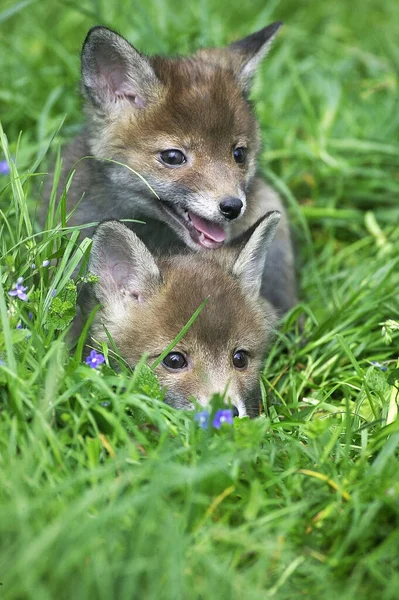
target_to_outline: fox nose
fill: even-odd
[[[232,405],[232,407],[233,417],[237,417],[239,416],[239,412],[237,407],[234,405]]]
[[[240,214],[243,206],[243,202],[239,198],[233,197],[228,197],[221,202],[219,206],[221,213],[229,220],[233,220],[237,218]]]

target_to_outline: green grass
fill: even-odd
[[[181,2],[155,0],[31,1],[6,1],[0,11],[0,112],[4,132],[0,143],[11,164],[11,175],[0,177],[0,356],[6,364],[0,367],[0,595],[7,600],[69,598],[240,599],[397,599],[399,586],[399,482],[397,398],[399,330],[383,337],[382,322],[399,322],[399,149],[398,70],[399,4],[393,0],[340,2],[206,0]],[[158,400],[156,386],[140,374],[119,376],[107,366],[96,372],[82,363],[82,346],[69,356],[62,328],[74,290],[67,295],[68,280],[82,256],[87,256],[88,241],[77,247],[77,232],[68,230],[62,206],[58,226],[40,236],[35,217],[43,194],[42,184],[60,141],[69,140],[79,129],[82,120],[77,88],[80,45],[90,25],[102,23],[118,29],[143,50],[168,53],[187,52],[200,45],[223,44],[279,18],[286,24],[261,70],[253,92],[264,138],[261,169],[287,201],[296,237],[302,304],[288,316],[266,361],[263,375],[267,415],[252,421],[245,419],[221,430],[199,431],[190,415],[174,411]],[[21,275],[32,292],[28,303],[12,301],[7,292]],[[52,290],[63,301],[61,322],[51,311]],[[304,335],[295,330],[298,313],[304,314]],[[57,265],[41,268],[43,259],[57,258]],[[385,372],[370,363],[375,360],[389,369]],[[15,329],[19,322],[29,329]]]

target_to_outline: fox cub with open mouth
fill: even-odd
[[[117,221],[107,221],[99,225],[94,235],[89,270],[99,278],[96,284],[88,290],[89,297],[83,305],[87,315],[98,301],[103,306],[95,316],[91,331],[92,340],[107,341],[110,333],[120,354],[133,368],[145,352],[152,362],[171,344],[204,299],[209,298],[199,315],[180,341],[156,369],[161,384],[166,387],[166,402],[176,408],[193,409],[192,398],[205,407],[214,393],[225,394],[235,408],[236,416],[256,416],[259,405],[259,374],[264,356],[277,319],[275,308],[261,296],[261,282],[267,253],[270,247],[281,216],[277,211],[264,216],[237,244],[229,248],[211,251],[205,254],[189,253],[173,255],[167,258],[154,256],[137,236],[125,225]]]
[[[251,82],[257,66],[266,53],[281,24],[277,22],[225,48],[200,49],[191,57],[149,57],[139,52],[118,34],[104,27],[90,29],[83,46],[81,88],[85,101],[87,126],[81,135],[73,141],[64,158],[63,183],[71,169],[77,168],[68,195],[68,208],[73,212],[70,224],[84,224],[110,219],[140,219],[146,224],[129,224],[151,250],[163,253],[188,247],[193,250],[217,249],[243,234],[267,212],[277,210],[283,213],[262,279],[262,292],[282,314],[296,303],[293,256],[287,220],[279,196],[256,175],[256,161],[260,145],[259,127],[248,100]],[[95,157],[78,162],[84,156]],[[85,229],[89,236],[95,229]]]

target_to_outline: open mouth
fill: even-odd
[[[221,225],[210,221],[198,216],[194,213],[171,204],[167,202],[163,202],[163,206],[169,214],[175,218],[179,223],[183,225],[190,235],[191,239],[200,246],[205,248],[212,249],[218,248],[222,246],[226,237],[226,233]]]

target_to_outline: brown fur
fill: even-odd
[[[192,397],[205,406],[214,393],[226,393],[241,415],[256,413],[259,401],[258,376],[264,354],[276,323],[276,314],[272,307],[260,294],[260,282],[266,254],[279,220],[279,213],[272,213],[256,227],[248,240],[234,250],[217,250],[204,254],[190,254],[159,258],[153,257],[141,241],[122,224],[115,222],[107,222],[100,226],[94,238],[90,270],[100,277],[94,289],[94,297],[85,306],[86,312],[99,300],[104,307],[96,317],[92,330],[93,340],[107,341],[106,329],[111,335],[122,357],[134,368],[144,353],[148,354],[151,364],[177,336],[203,301],[209,298],[197,319],[172,351],[184,353],[188,364],[187,368],[172,372],[161,364],[156,369],[160,381],[167,389],[166,401],[177,408],[192,408]],[[244,350],[249,358],[248,367],[242,370],[233,367],[232,357],[237,350]]]
[[[265,302],[256,302],[245,296],[239,284],[225,273],[217,261],[199,257],[195,258],[195,272],[193,268],[193,258],[189,256],[160,261],[159,265],[163,278],[163,283],[149,300],[140,304],[132,304],[123,322],[115,322],[110,330],[121,355],[133,367],[144,353],[148,353],[151,363],[175,338],[204,299],[209,296],[209,300],[195,322],[174,350],[186,354],[190,360],[190,368],[180,373],[169,372],[161,365],[157,367],[156,372],[161,382],[168,390],[167,399],[175,406],[190,408],[189,398],[194,397],[202,404],[207,404],[213,393],[224,393],[226,386],[234,404],[239,396],[244,398],[253,393],[254,397],[247,398],[247,412],[252,413],[256,410],[259,396],[255,394],[258,376],[267,342],[271,335],[275,317],[273,310]],[[250,366],[245,372],[235,371],[230,358],[236,349],[245,349],[251,353]]]
[[[159,88],[156,99],[143,110],[135,109],[128,105],[115,115],[111,113],[98,120],[93,115],[91,105],[86,109],[89,119],[88,135],[84,142],[84,153],[103,159],[111,158],[121,162],[140,174],[163,199],[170,194],[184,196],[189,190],[198,202],[212,204],[206,215],[223,224],[226,220],[218,211],[218,204],[223,198],[244,192],[254,174],[256,157],[259,147],[259,137],[258,126],[249,105],[239,88],[232,72],[228,69],[213,66],[201,59],[168,59],[156,57],[150,61],[157,76]],[[100,189],[100,199],[92,193],[96,178],[86,176],[93,168],[93,161],[89,160],[85,165],[78,165],[77,174],[83,168],[86,172],[73,183],[68,198],[69,210],[74,207],[85,192],[85,197],[72,218],[72,223],[81,224],[86,219],[118,217],[114,203],[102,201],[104,191]],[[184,149],[190,156],[190,162],[182,169],[168,169],[159,162],[159,150],[175,147]],[[231,150],[237,145],[249,146],[249,157],[246,166],[235,164]],[[146,218],[146,209],[137,202],[136,206],[128,206],[130,212],[123,212],[123,217]],[[150,204],[160,204],[155,196],[150,192]],[[105,170],[116,169],[119,173],[122,168],[104,164]],[[68,166],[72,167],[71,160],[78,160],[75,154],[67,158]],[[125,170],[123,174],[134,180],[134,174]],[[94,201],[97,214],[89,214]],[[248,226],[243,224],[240,229],[245,230]]]
[[[233,76],[229,71],[211,67],[206,62],[189,59],[170,60],[157,58],[151,62],[163,86],[163,91],[160,101],[146,111],[140,112],[133,118],[131,114],[112,124],[103,140],[102,156],[116,155],[132,168],[141,173],[151,182],[158,178],[164,178],[166,184],[197,191],[216,200],[236,195],[238,187],[244,189],[253,171],[255,157],[258,150],[258,130],[256,122],[236,84]],[[194,154],[193,164],[183,169],[166,169],[158,160],[159,148],[181,147]],[[233,162],[232,148],[238,143],[246,146],[251,145],[251,166],[246,168]]]
[[[72,168],[77,167],[67,199],[69,210],[73,212],[70,224],[92,223],[107,219],[139,219],[147,224],[129,224],[150,249],[161,254],[180,251],[187,246],[194,250],[202,249],[190,236],[181,222],[181,213],[188,210],[224,229],[227,244],[240,236],[268,211],[277,210],[284,214],[263,276],[263,293],[282,314],[296,302],[293,256],[287,220],[280,199],[271,188],[255,176],[257,154],[259,150],[259,128],[247,98],[250,82],[257,65],[266,52],[280,24],[276,23],[223,49],[205,49],[188,58],[147,57],[139,53],[120,36],[104,28],[95,28],[89,32],[82,53],[82,89],[86,102],[87,127],[65,153],[61,186]],[[160,161],[160,151],[172,148],[184,150],[188,162],[180,168],[167,168]],[[240,217],[230,221],[220,212],[220,202],[229,197],[240,198],[244,204]],[[246,164],[237,164],[233,157],[233,149],[241,145],[249,149]],[[108,158],[121,162],[125,167],[100,160]],[[90,227],[82,233],[92,235],[95,227]],[[84,156],[96,157],[78,162]]]

